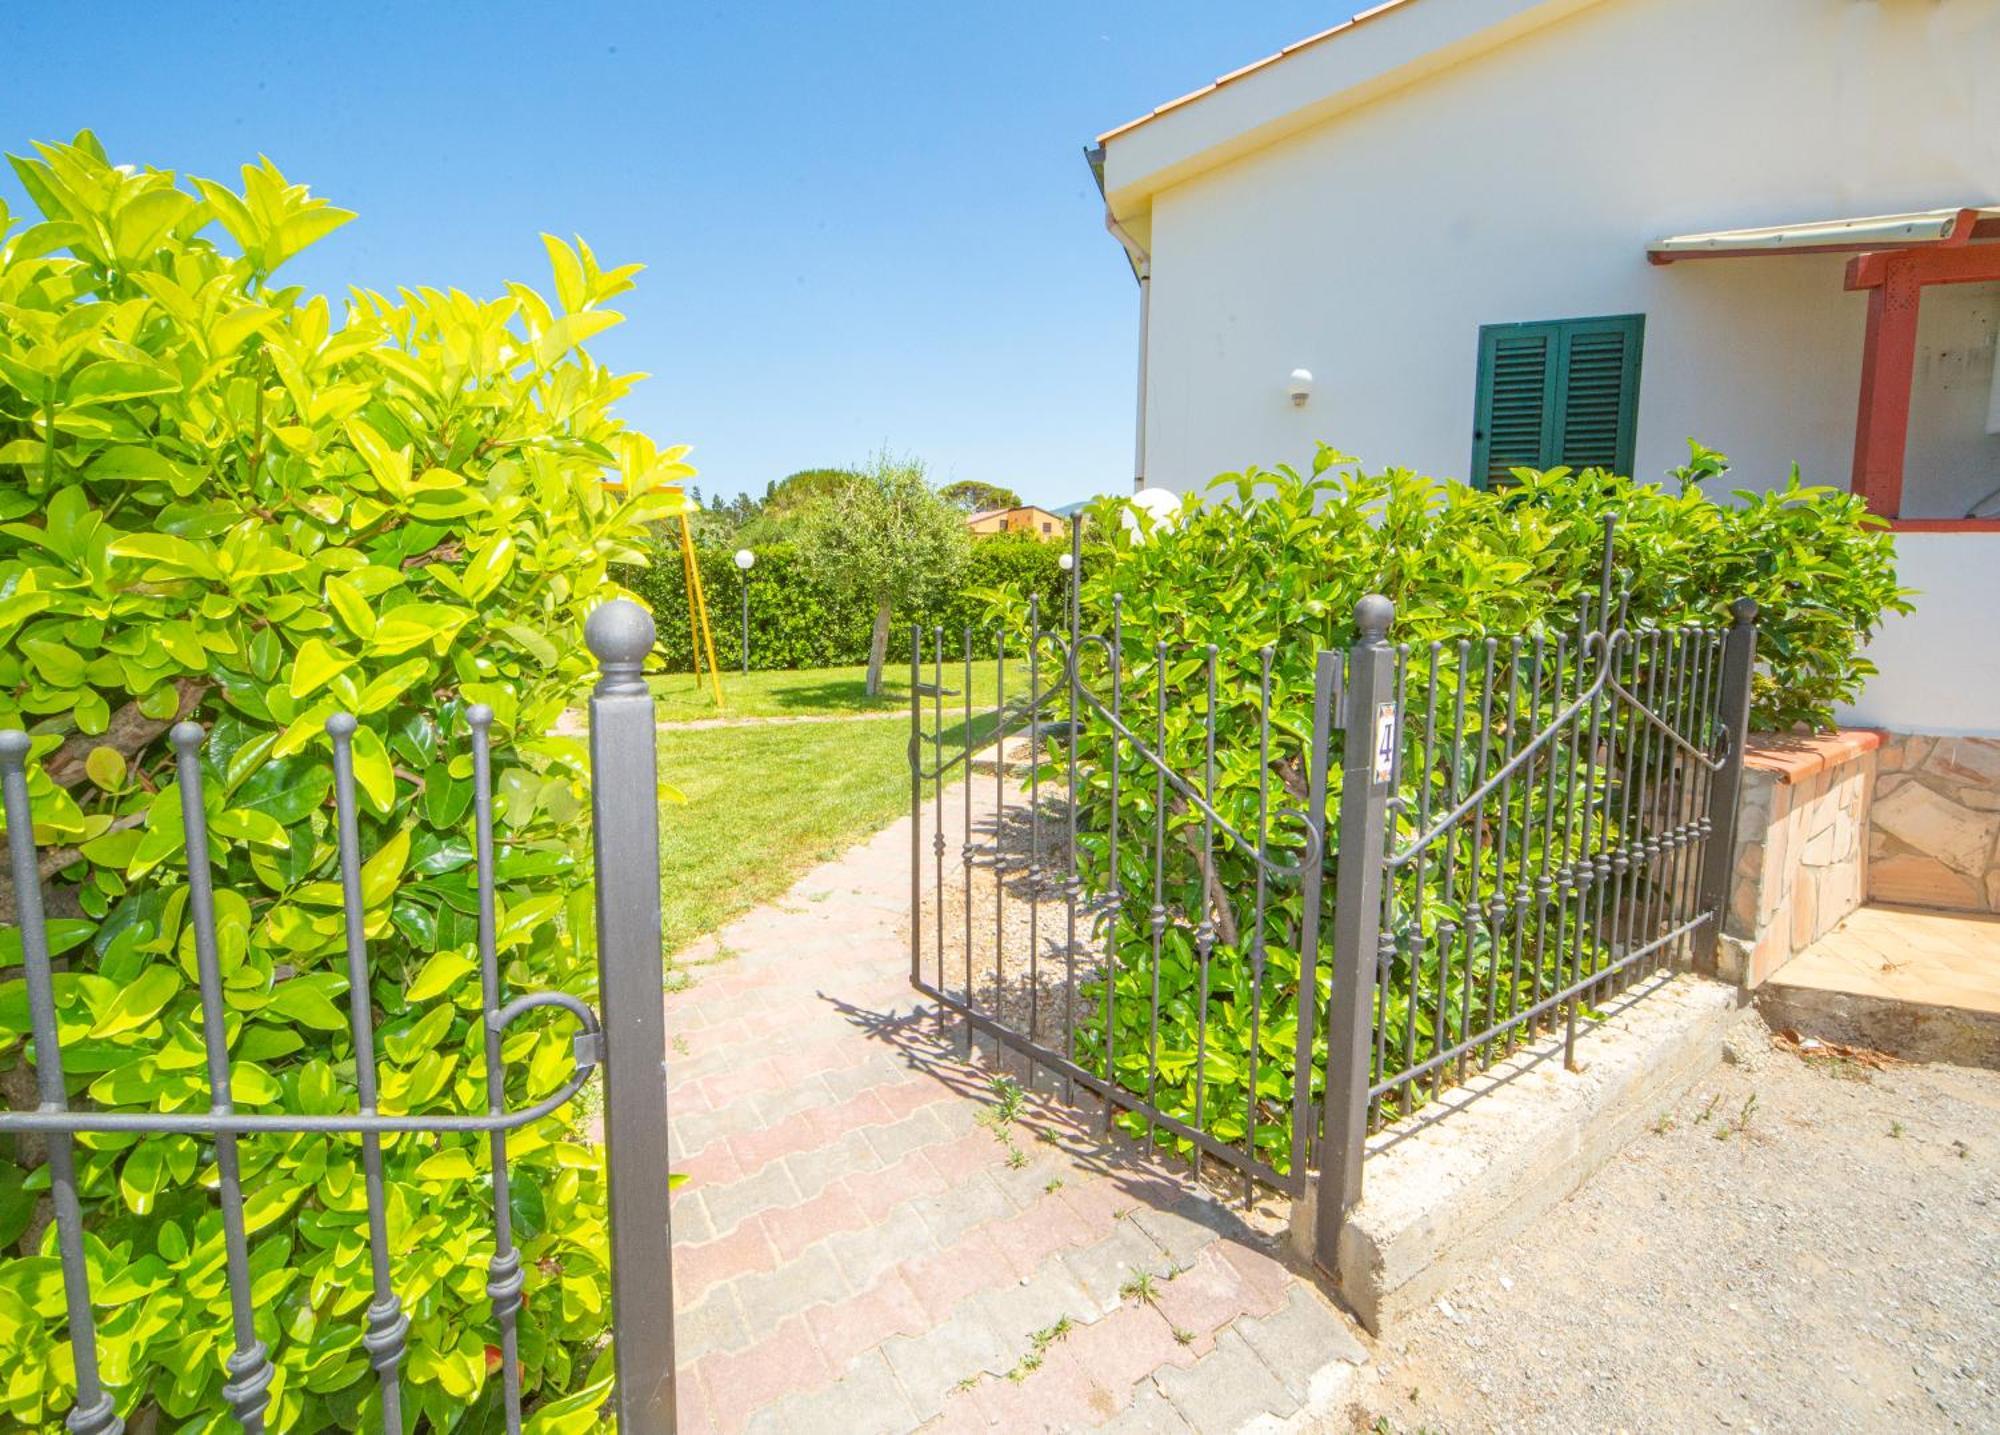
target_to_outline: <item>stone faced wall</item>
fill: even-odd
[[[1876,750],[1882,735],[1869,730],[1856,730],[1806,738],[1753,735],[1746,756],[1731,893],[1717,952],[1719,975],[1749,987],[1761,984],[1789,959],[1831,929],[1863,902],[1868,890],[1868,844],[1865,838],[1876,774]]]
[[[1870,821],[1867,900],[1977,912],[2000,912],[2000,739],[1888,734],[1877,755],[1878,775]]]

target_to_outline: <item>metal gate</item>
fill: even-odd
[[[386,1430],[404,1428],[400,1372],[409,1322],[395,1288],[383,1185],[382,1140],[393,1134],[485,1133],[488,1139],[495,1242],[486,1281],[499,1338],[507,1429],[518,1432],[522,1416],[516,1328],[525,1288],[521,1260],[513,1244],[506,1134],[557,1111],[602,1067],[616,1379],[612,1406],[624,1435],[669,1435],[675,1423],[662,957],[653,703],[640,669],[655,637],[651,617],[635,603],[616,599],[593,611],[585,634],[602,672],[589,705],[600,1004],[608,1019],[561,991],[506,995],[496,948],[490,708],[473,705],[462,713],[473,766],[478,929],[487,1106],[480,1114],[385,1115],[378,1110],[375,1043],[352,742],[357,720],[343,713],[329,719],[357,1104],[354,1114],[319,1115],[237,1111],[233,1105],[200,753],[206,734],[192,721],[173,728],[186,841],[189,921],[194,934],[210,1104],[203,1112],[103,1111],[71,1107],[66,1082],[27,782],[28,733],[0,731],[0,765],[40,1102],[36,1110],[0,1112],[0,1131],[44,1135],[78,1395],[66,1425],[78,1435],[114,1435],[124,1427],[100,1373],[73,1139],[86,1133],[184,1134],[213,1140],[234,1346],[222,1395],[245,1431],[262,1432],[274,1369],[256,1328],[237,1139],[253,1134],[317,1132],[355,1137],[362,1147],[372,1290],[361,1341],[378,1378]],[[559,1008],[576,1022],[573,1069],[558,1090],[527,1107],[506,1110],[502,1036],[517,1018],[540,1008]]]
[[[1032,601],[1025,629],[918,630],[911,647],[911,983],[958,1026],[968,1057],[977,1033],[1010,1078],[1051,1083],[1151,1152],[1180,1158],[1294,1195],[1316,1191],[1316,1244],[1329,1261],[1340,1222],[1359,1198],[1366,1137],[1530,1041],[1560,1031],[1571,1056],[1580,1014],[1650,971],[1710,961],[1726,890],[1755,642],[1755,604],[1737,603],[1731,628],[1628,626],[1628,602],[1612,590],[1614,525],[1606,524],[1601,585],[1573,619],[1518,635],[1391,646],[1389,601],[1371,596],[1357,605],[1353,647],[1317,653],[1311,690],[1273,697],[1273,648],[1234,668],[1215,648],[1132,640],[1115,597],[1105,631],[1085,633],[1073,581],[1062,631],[1047,628]],[[1225,806],[1217,770],[1256,770],[1255,802]]]
[[[1361,600],[1350,655],[1338,821],[1341,853],[1335,887],[1327,1078],[1314,1245],[1328,1265],[1343,1218],[1361,1198],[1366,1137],[1537,1038],[1561,1031],[1565,1064],[1573,1064],[1579,1014],[1645,975],[1678,966],[1711,967],[1729,877],[1756,642],[1756,604],[1738,600],[1730,627],[1627,628],[1625,602],[1611,597],[1609,524],[1603,585],[1569,632],[1391,647],[1392,606],[1381,596]]]
[[[1038,602],[1030,601],[1026,627],[914,633],[911,652],[911,984],[958,1020],[968,1056],[977,1032],[990,1040],[1003,1075],[1053,1086],[1146,1149],[1188,1161],[1195,1173],[1238,1178],[1246,1202],[1258,1183],[1299,1195],[1315,1101],[1313,1052],[1323,871],[1318,811],[1324,803],[1327,722],[1336,693],[1324,674],[1313,702],[1319,740],[1275,720],[1271,649],[1249,671],[1230,669],[1215,646],[1159,643],[1131,653],[1117,603],[1106,631],[1084,633],[1073,583],[1061,632],[1044,626]],[[1240,760],[1239,746],[1256,751],[1265,773],[1253,803],[1219,806],[1218,765]],[[1169,735],[1197,757],[1186,771],[1168,758]],[[1291,1027],[1284,1060],[1272,1054],[1273,1035]]]

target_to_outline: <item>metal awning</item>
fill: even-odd
[[[1722,230],[1673,236],[1654,241],[1647,246],[1650,262],[1663,265],[1681,259],[1779,253],[1865,252],[1890,248],[1951,247],[1979,239],[2000,239],[2000,203],[1895,214],[1815,221],[1775,226]]]

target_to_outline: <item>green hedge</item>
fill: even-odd
[[[216,914],[235,1105],[256,1112],[351,1112],[358,1100],[325,721],[338,710],[359,716],[353,742],[377,1059],[383,1110],[457,1115],[486,1107],[465,704],[493,706],[498,948],[508,995],[548,988],[590,999],[596,982],[583,745],[550,733],[590,676],[580,630],[613,562],[629,564],[691,470],[622,425],[610,407],[630,384],[577,347],[618,318],[602,304],[630,286],[630,269],[602,270],[588,249],[549,240],[554,300],[520,283],[479,304],[451,290],[355,295],[343,305],[268,278],[292,252],[349,218],[266,165],[245,169],[244,189],[113,164],[89,134],[13,163],[47,222],[0,228],[0,721],[34,736],[29,788],[46,889],[69,1098],[104,1111],[200,1110],[209,1104],[172,721],[202,724]],[[101,1371],[133,1430],[220,1431],[231,1318],[210,1142],[99,1133],[75,1141]],[[267,1428],[296,1435],[380,1428],[378,1385],[362,1343],[371,1273],[357,1140],[266,1131],[240,1140],[257,1335],[275,1366]],[[396,1289],[409,1319],[403,1410],[430,1431],[499,1429],[498,1334],[485,1284],[494,1241],[486,1139],[463,1134],[389,1137],[381,1143]],[[509,1137],[514,1231],[525,1283],[518,1342],[535,1435],[597,1428],[609,1317],[603,1172],[564,1110]],[[13,1137],[0,1154],[0,1429],[55,1431],[75,1388],[41,1143]],[[570,1025],[537,1017],[507,1031],[507,1099],[516,1110],[555,1089],[573,1064]],[[33,1089],[31,1030],[16,933],[0,935],[0,1075],[13,1102]]]
[[[812,580],[796,548],[784,544],[756,548],[757,561],[749,576],[751,666],[755,669],[796,669],[865,663],[874,611],[865,601],[839,599]],[[951,653],[961,653],[965,626],[983,627],[989,636],[976,646],[982,656],[991,654],[988,593],[1005,588],[1025,603],[1027,593],[1038,594],[1045,614],[1060,613],[1063,574],[1058,561],[1063,546],[1012,534],[976,540],[960,584],[948,600],[913,612],[896,612],[889,661],[893,665],[906,660],[912,624],[944,625]],[[691,672],[693,644],[681,559],[675,542],[657,544],[651,566],[620,575],[654,610],[659,634],[657,658],[668,671]],[[733,549],[697,550],[718,660],[725,671],[741,666],[743,580],[733,561]]]
[[[1752,724],[1769,730],[1825,726],[1874,671],[1863,650],[1885,613],[1910,609],[1896,581],[1892,537],[1856,496],[1799,483],[1718,503],[1696,482],[1669,488],[1594,471],[1521,472],[1505,491],[1484,492],[1395,470],[1373,475],[1324,448],[1308,477],[1286,468],[1223,475],[1207,503],[1188,498],[1173,524],[1126,527],[1123,504],[1098,504],[1087,527],[1081,607],[1086,634],[1122,629],[1123,721],[1158,741],[1174,772],[1201,774],[1206,737],[1203,648],[1217,652],[1215,809],[1239,832],[1256,833],[1263,793],[1278,806],[1301,807],[1317,653],[1351,645],[1356,600],[1375,591],[1395,601],[1394,643],[1549,637],[1570,627],[1599,586],[1605,518],[1617,516],[1613,579],[1634,633],[1693,623],[1727,626],[1733,601],[1748,596],[1761,607]],[[1155,778],[1151,767],[1087,713],[1081,726],[1080,857],[1084,890],[1094,898],[1124,891],[1116,935],[1119,1080],[1147,1091],[1151,1011],[1160,1010],[1158,1101],[1171,1115],[1195,1121],[1197,965],[1189,934],[1208,906],[1196,853],[1202,816],[1178,800],[1168,812],[1162,895],[1152,887]],[[1302,900],[1296,883],[1261,883],[1248,855],[1225,841],[1215,853],[1215,878],[1242,933],[1216,946],[1210,975],[1203,1120],[1215,1136],[1244,1140],[1254,982],[1262,988],[1257,1074],[1260,1156],[1283,1168],[1294,1079]],[[1417,1063],[1460,1036],[1453,1001],[1439,1030],[1420,1017],[1413,1049],[1388,1052],[1391,1068]],[[1553,672],[1521,697],[1522,732],[1548,723],[1557,707]],[[1271,762],[1258,762],[1263,651],[1270,651]],[[1613,779],[1584,758],[1575,801],[1602,801]],[[1401,953],[1382,998],[1395,1011],[1415,984]],[[1079,1061],[1104,1071],[1102,1026],[1079,1032]],[[1301,843],[1297,821],[1274,817],[1269,841],[1295,857]],[[1262,983],[1253,978],[1254,903],[1266,897]],[[1158,975],[1150,918],[1163,907],[1168,920]],[[1104,658],[1085,652],[1085,682],[1105,691]],[[1165,720],[1158,715],[1158,644],[1167,644]],[[1439,679],[1446,714],[1459,678],[1449,657]],[[1337,729],[1328,813],[1337,813],[1341,768]],[[1407,759],[1402,798],[1414,810],[1416,761]],[[1323,1011],[1331,967],[1323,950],[1317,970]],[[1117,874],[1109,869],[1113,825],[1122,833]],[[1485,870],[1478,901],[1495,896]]]

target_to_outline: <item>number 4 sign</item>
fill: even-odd
[[[1396,706],[1392,701],[1377,704],[1372,751],[1372,781],[1377,784],[1384,784],[1391,780],[1396,749]]]

